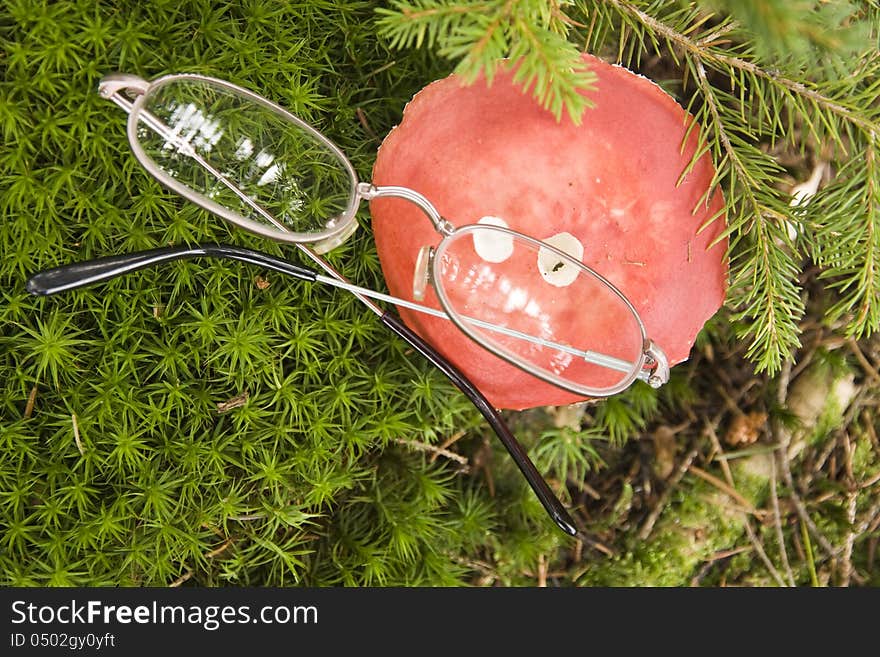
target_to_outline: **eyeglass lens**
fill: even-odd
[[[304,233],[333,230],[355,199],[355,181],[340,156],[305,128],[270,105],[210,80],[180,77],[153,84],[134,111],[138,126],[136,140],[144,153],[158,168],[160,175],[182,184],[199,197],[210,200],[239,215],[280,232],[289,231]],[[256,210],[254,204],[265,210],[271,219]],[[251,201],[243,199],[236,188]],[[223,177],[233,184],[224,184]]]
[[[640,367],[644,341],[641,325],[631,309],[610,287],[577,260],[510,233],[487,226],[470,226],[467,230],[459,231],[443,242],[435,255],[434,283],[447,308],[470,336],[528,370],[538,373],[544,378],[570,387],[605,390],[621,384]],[[487,328],[471,319],[537,337],[552,344],[538,344]]]

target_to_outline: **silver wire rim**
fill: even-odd
[[[468,337],[483,348],[518,368],[550,384],[576,394],[591,397],[606,397],[622,391],[632,385],[646,364],[649,342],[644,324],[634,307],[624,294],[602,275],[558,249],[546,243],[523,234],[506,228],[479,224],[471,224],[456,228],[451,234],[445,237],[436,248],[431,263],[431,284],[442,307],[453,323]],[[476,230],[494,230],[528,242],[536,247],[550,250],[566,260],[575,263],[586,273],[611,290],[618,299],[627,307],[638,327],[641,339],[642,349],[639,356],[632,364],[632,368],[622,380],[613,386],[602,388],[596,388],[575,383],[558,376],[547,370],[532,364],[503,347],[491,344],[473,330],[453,307],[442,285],[439,268],[443,253],[454,240]]]
[[[282,107],[251,91],[220,79],[196,74],[172,74],[150,81],[144,92],[134,100],[127,124],[127,134],[130,146],[137,160],[157,180],[186,199],[207,210],[248,231],[272,240],[296,243],[316,243],[317,252],[325,252],[348,237],[357,228],[356,213],[361,199],[357,192],[358,180],[354,167],[338,147],[313,127]],[[192,80],[208,83],[238,94],[283,116],[327,148],[337,157],[351,179],[351,194],[347,207],[337,220],[338,225],[332,229],[319,232],[285,232],[249,219],[217,203],[177,181],[162,170],[141,146],[137,137],[139,118],[148,95],[166,84],[181,80]],[[320,248],[323,242],[333,245],[328,248]]]

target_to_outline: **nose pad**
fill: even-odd
[[[424,300],[425,292],[429,281],[430,271],[430,266],[434,253],[433,247],[427,246],[423,246],[418,255],[415,266],[413,281],[413,299],[420,302]]]
[[[322,255],[343,244],[357,229],[359,224],[353,217],[344,231],[334,236],[314,244],[313,249],[317,254]]]

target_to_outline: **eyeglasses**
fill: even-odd
[[[662,350],[649,339],[637,311],[621,291],[579,259],[582,255],[491,222],[454,226],[418,191],[398,186],[377,186],[359,181],[351,163],[333,143],[307,123],[271,101],[228,82],[199,75],[169,75],[149,82],[135,76],[119,74],[103,78],[98,92],[129,113],[127,132],[133,154],[150,174],[179,195],[249,231],[274,240],[293,243],[329,276],[325,276],[254,251],[217,245],[178,249],[161,249],[58,268],[33,276],[28,284],[31,292],[46,294],[72,288],[171,259],[199,256],[228,257],[258,264],[303,278],[348,289],[380,317],[381,321],[435,364],[475,403],[505,445],[549,514],[567,534],[578,534],[573,522],[489,402],[452,364],[404,324],[369,300],[374,298],[451,320],[466,336],[490,352],[543,381],[582,396],[599,397],[619,393],[639,378],[657,388],[668,380],[668,364]],[[360,201],[395,196],[419,206],[441,238],[436,245],[424,245],[417,259],[413,279],[413,301],[389,296],[350,284],[320,255],[343,243],[357,228],[356,214]],[[422,303],[429,288],[433,291],[439,309]],[[590,331],[598,324],[615,327],[613,331]]]
[[[151,82],[125,75],[105,78],[99,91],[129,112],[128,135],[135,156],[154,177],[186,198],[252,232],[276,240],[312,245],[316,253],[323,253],[342,243],[357,227],[355,215],[360,201],[389,196],[405,198],[420,207],[442,238],[436,247],[424,246],[414,271],[413,298],[422,301],[430,284],[446,317],[481,346],[538,378],[581,396],[604,396],[620,392],[639,378],[659,386],[667,377],[663,352],[648,340],[641,319],[627,298],[605,278],[556,246],[497,225],[480,223],[459,227],[444,219],[429,201],[413,189],[360,183],[351,164],[335,145],[309,125],[274,103],[225,81],[194,75],[170,75]],[[598,321],[615,331],[584,331]],[[546,281],[539,294],[532,293],[536,280]],[[121,92],[135,93],[133,102]],[[607,336],[599,344],[597,332]]]

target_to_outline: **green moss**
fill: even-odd
[[[449,558],[463,550],[456,529],[468,525],[467,545],[492,525],[491,503],[473,501],[467,512],[455,513],[464,483],[442,468],[410,455],[392,476],[384,464],[403,448],[385,446],[398,436],[430,440],[479,421],[474,410],[439,374],[397,345],[350,296],[270,277],[272,284],[265,292],[252,283],[257,271],[233,264],[184,263],[131,276],[94,288],[40,300],[24,293],[24,278],[42,267],[178,241],[232,241],[292,256],[291,250],[250,237],[165,191],[138,166],[126,144],[124,114],[95,94],[99,77],[117,70],[153,77],[171,71],[195,71],[240,82],[313,121],[343,147],[366,179],[380,135],[397,122],[406,100],[424,83],[447,72],[424,55],[391,55],[375,34],[371,3],[340,1],[295,4],[190,2],[116,3],[16,0],[4,4],[0,29],[7,56],[0,96],[2,207],[0,282],[6,291],[0,309],[0,425],[2,498],[0,562],[5,584],[167,584],[186,573],[197,583],[457,583],[465,570]],[[382,281],[369,231],[362,231],[334,262],[361,284],[381,287]],[[245,405],[219,415],[216,405],[248,391]],[[23,415],[33,388],[37,393],[29,418]],[[355,114],[359,108],[370,123],[368,133]]]
[[[596,559],[581,573],[577,581],[580,586],[647,586],[668,587],[687,586],[699,566],[710,558],[717,551],[734,545],[743,532],[742,519],[738,514],[725,510],[725,506],[719,503],[717,491],[701,480],[695,480],[676,492],[646,540],[640,540],[634,537],[627,540],[624,550],[618,555],[607,560]]]

